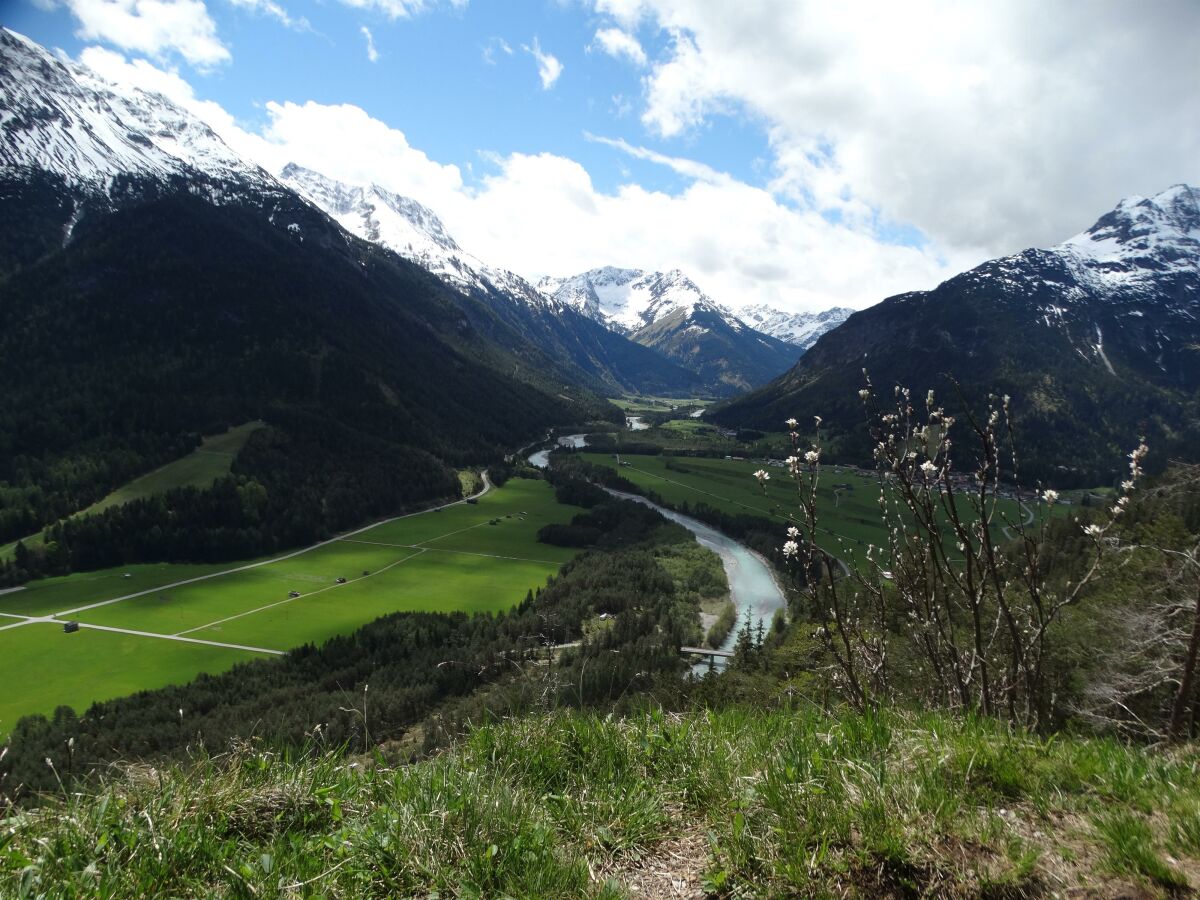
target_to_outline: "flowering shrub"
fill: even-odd
[[[1082,525],[1090,553],[1082,578],[1062,586],[1050,586],[1043,559],[1050,508],[1060,499],[1054,489],[1022,489],[1009,397],[989,396],[984,417],[967,412],[964,423],[971,442],[969,453],[955,452],[950,435],[956,420],[928,392],[922,407],[900,386],[883,406],[869,380],[859,394],[866,408],[879,484],[879,504],[888,537],[884,546],[868,546],[865,564],[853,566],[817,545],[821,442],[819,416],[811,448],[801,452],[797,420],[787,420],[794,451],[785,462],[798,490],[798,515],[782,547],[784,556],[803,569],[812,610],[822,622],[818,630],[836,664],[835,680],[851,703],[860,709],[875,706],[895,692],[897,683],[888,661],[898,650],[916,663],[916,689],[926,703],[1005,717],[1033,728],[1047,723],[1053,707],[1045,666],[1052,628],[1065,608],[1077,603],[1117,541],[1109,531],[1127,508],[1148,448],[1142,442],[1130,455],[1130,473],[1103,520]],[[956,464],[963,455],[971,459],[961,470]]]

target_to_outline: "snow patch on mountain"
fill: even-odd
[[[550,301],[524,279],[510,271],[488,265],[460,247],[434,212],[413,199],[396,194],[376,184],[352,185],[337,181],[314,171],[290,163],[281,171],[280,180],[334,219],[349,232],[388,249],[424,268],[452,287],[468,293],[474,290],[493,291],[532,305],[547,305]]]
[[[727,308],[716,303],[678,269],[667,272],[648,272],[636,269],[624,269],[609,266],[595,269],[567,278],[545,277],[536,285],[544,294],[624,333],[636,332],[681,309],[687,319],[699,312],[711,312],[717,314],[736,330],[743,330],[747,326]]]
[[[84,66],[61,59],[29,39],[7,29],[0,29],[0,97],[0,170],[10,173],[39,169],[62,177],[68,185],[94,193],[110,194],[118,177],[131,175],[162,179],[181,175],[193,180],[200,174],[216,181],[271,186],[274,180],[263,170],[238,157],[207,125],[160,94],[108,82]]]
[[[740,308],[737,313],[747,324],[759,331],[807,350],[824,334],[841,324],[853,313],[853,308],[835,307],[816,313],[805,312],[791,313],[766,305],[753,305]]]

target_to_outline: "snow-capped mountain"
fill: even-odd
[[[360,237],[380,245],[409,260],[400,269],[416,263],[456,289],[455,337],[475,331],[562,391],[583,385],[597,392],[693,393],[701,388],[694,373],[570,310],[559,307],[513,273],[486,265],[462,250],[428,208],[375,186],[351,187],[294,166],[286,171],[287,184],[241,156],[198,118],[159,94],[108,82],[84,66],[59,57],[20,35],[0,29],[0,190],[4,215],[0,217],[0,276],[9,273],[109,226],[111,215],[126,210],[148,218],[147,203],[173,208],[186,197],[220,208],[230,222],[247,212],[316,260],[329,251],[368,267]],[[199,257],[215,248],[198,244],[192,251]],[[421,288],[445,306],[447,295]]]
[[[232,185],[247,184],[261,188],[273,185],[272,177],[231,150],[207,125],[160,94],[108,82],[84,66],[56,57],[43,47],[8,29],[0,29],[0,80],[4,85],[4,104],[0,108],[0,167],[7,171],[27,170],[57,176],[76,190],[103,194],[114,190],[117,180],[131,176],[162,180],[184,177],[200,190],[214,182]]]
[[[757,330],[806,350],[814,344],[823,334],[839,325],[853,313],[853,308],[835,307],[816,313],[789,313],[764,304],[743,307],[738,310],[739,317]]]
[[[657,272],[603,266],[568,278],[544,278],[537,285],[544,293],[618,332],[627,334],[639,343],[655,349],[697,373],[722,392],[745,389],[761,384],[783,371],[795,361],[798,351],[789,344],[755,330],[706,294],[681,271]]]
[[[689,278],[677,269],[669,272],[646,272],[642,270],[602,267],[566,278],[544,277],[538,284],[539,290],[618,330],[633,333],[677,310],[690,314],[698,311],[715,312],[727,320],[736,329],[745,328],[744,324],[726,308],[715,303]]]
[[[462,249],[448,233],[438,216],[426,206],[374,184],[361,186],[347,184],[294,164],[289,164],[281,171],[280,180],[324,211],[350,232],[364,239],[385,247],[428,270],[450,285],[466,291],[478,290],[500,292],[526,303],[544,305],[550,301],[523,278],[507,270],[489,265]]]
[[[349,185],[291,163],[282,170],[281,180],[356,236],[386,248],[424,268],[464,296],[482,302],[505,323],[572,371],[576,378],[599,391],[692,392],[704,390],[695,373],[613,331],[574,308],[540,292],[518,274],[488,264],[462,249],[433,211],[418,202],[376,185]]]
[[[849,436],[861,434],[862,410],[857,398],[865,366],[876,386],[906,385],[917,397],[934,388],[949,404],[962,397],[977,405],[990,393],[1012,395],[1026,474],[1067,482],[1098,483],[1109,479],[1112,465],[1144,434],[1155,454],[1193,457],[1200,437],[1200,190],[1178,184],[1153,196],[1127,198],[1082,233],[1048,249],[1033,249],[987,262],[930,290],[898,295],[859,313],[819,339],[792,370],[767,387],[714,413],[725,424],[774,426],[790,416],[821,415],[829,426]]]

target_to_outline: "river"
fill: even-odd
[[[694,534],[701,545],[716,552],[721,560],[730,586],[730,597],[738,610],[738,623],[718,649],[732,650],[739,630],[744,622],[747,608],[750,609],[751,620],[754,627],[761,621],[765,632],[769,630],[776,610],[786,608],[786,600],[767,563],[749,549],[699,520],[660,506],[640,496],[608,489],[614,496],[651,506],[667,518],[685,527]],[[694,666],[694,671],[702,672],[708,667],[706,662]]]
[[[581,433],[562,436],[557,439],[556,446],[568,448],[582,448],[587,446],[586,435]],[[532,454],[528,458],[529,463],[538,468],[546,468],[549,463],[549,455],[553,447],[540,450]]]
[[[730,586],[730,597],[738,610],[738,623],[718,649],[731,650],[749,608],[753,626],[763,623],[764,631],[769,630],[775,611],[786,608],[786,600],[767,563],[749,549],[701,521],[658,505],[641,496],[605,489],[615,496],[652,507],[668,519],[681,525],[693,533],[701,545],[716,552],[722,562]],[[558,446],[580,448],[586,446],[586,434],[574,434],[558,438]],[[551,447],[536,452],[528,457],[531,464],[542,469],[547,466]],[[693,667],[694,671],[703,672],[707,667],[706,661]],[[721,659],[717,667],[724,667]]]

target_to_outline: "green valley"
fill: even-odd
[[[575,551],[538,543],[537,531],[547,523],[568,521],[578,509],[556,503],[552,489],[542,481],[514,479],[477,499],[389,521],[274,559],[226,565],[157,564],[47,578],[0,597],[0,679],[31,681],[35,690],[6,693],[0,703],[0,733],[7,732],[21,715],[49,712],[65,703],[81,711],[92,702],[187,680],[202,672],[220,672],[241,661],[268,656],[351,631],[382,615],[399,611],[496,612],[510,608],[557,571]],[[80,632],[63,634],[64,621],[79,621]]]

